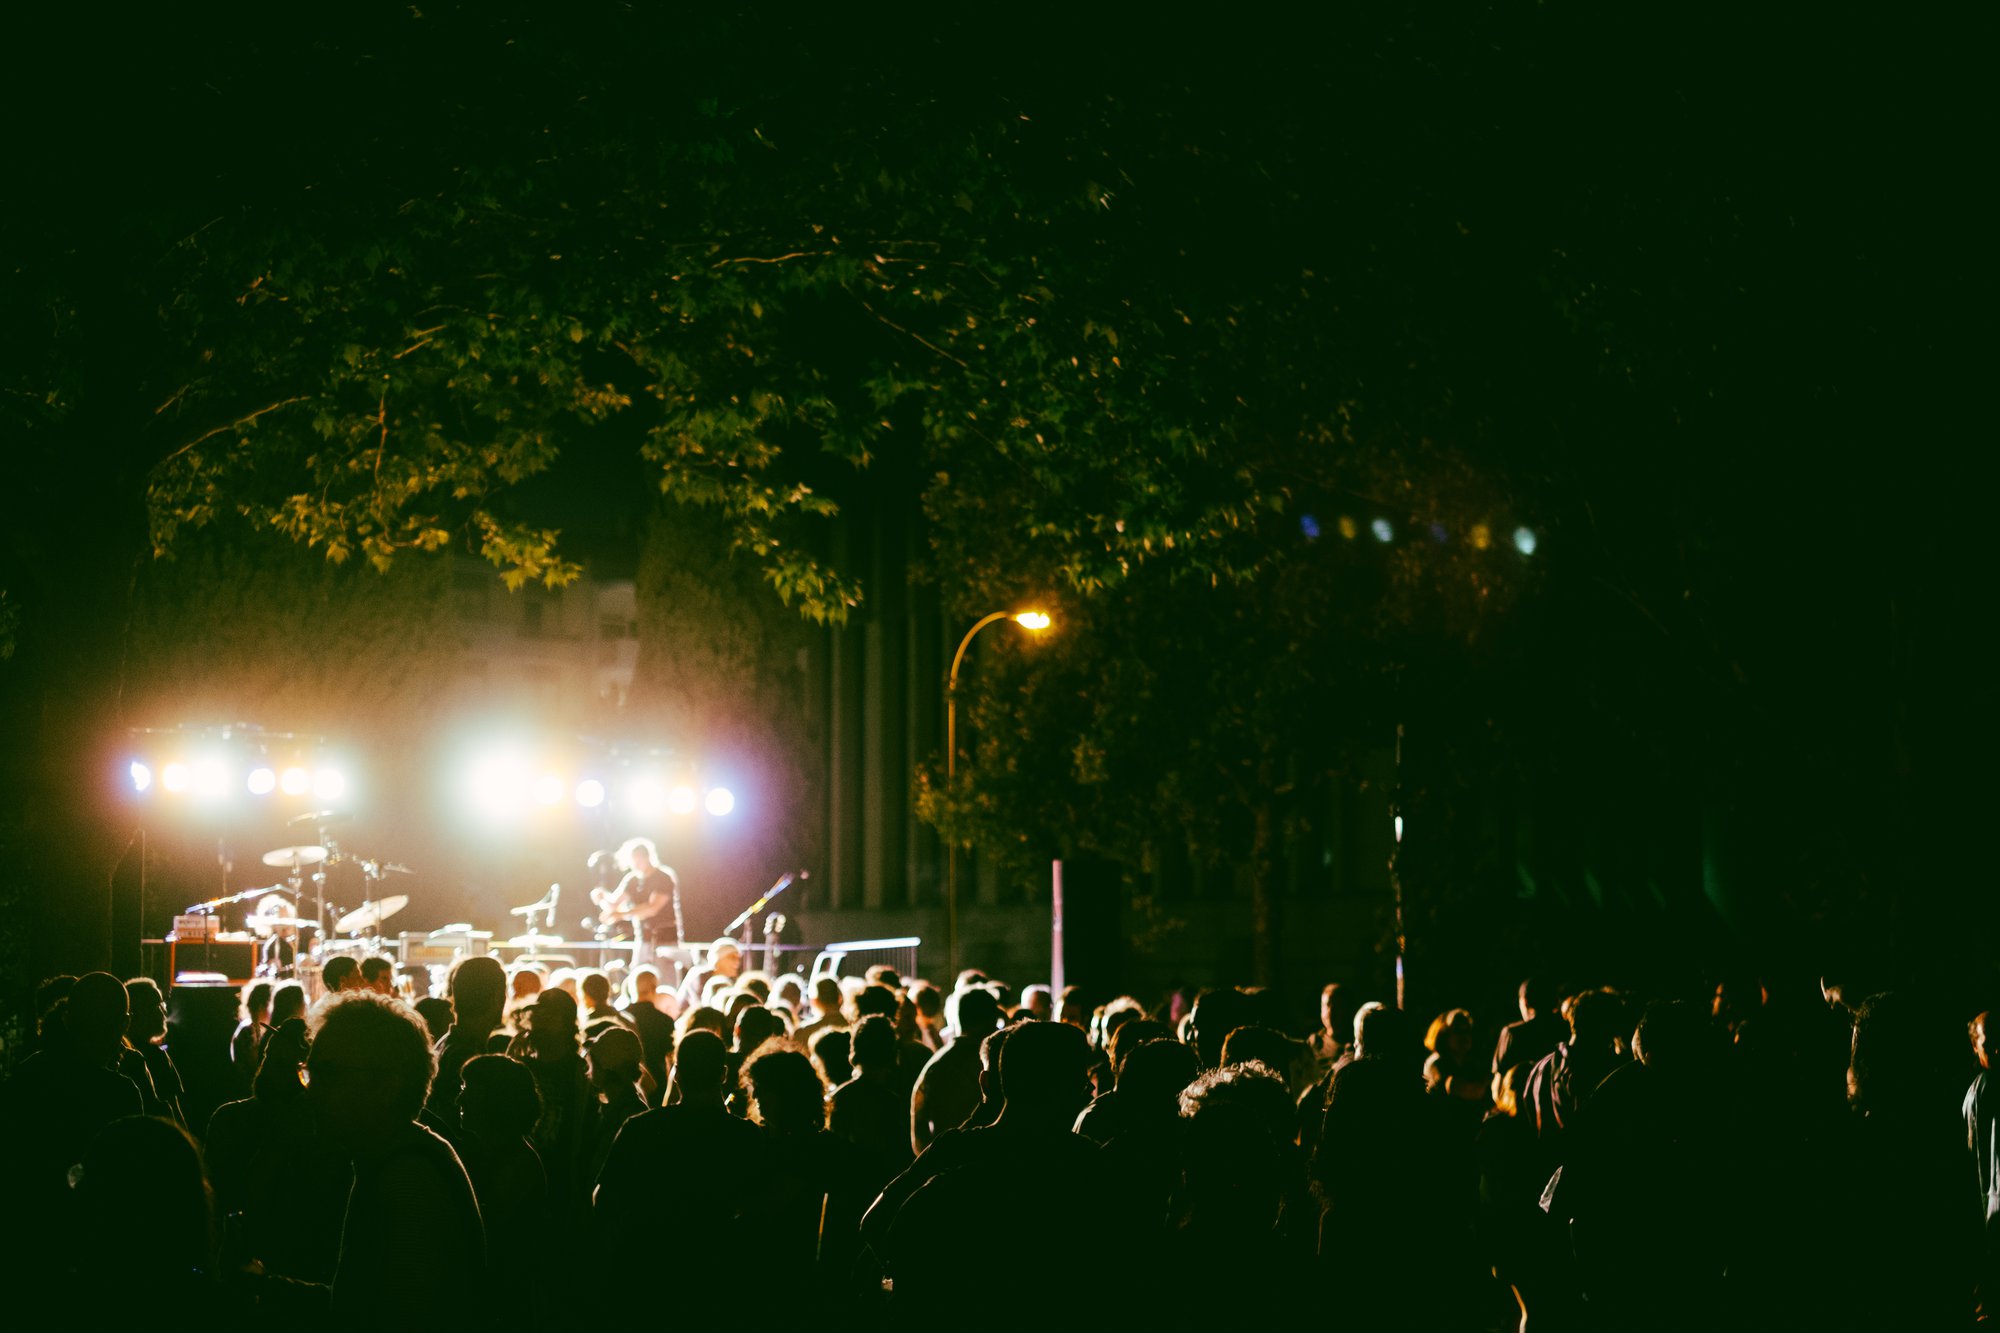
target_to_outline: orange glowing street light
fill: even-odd
[[[947,791],[955,794],[956,725],[956,683],[960,665],[973,638],[985,627],[998,621],[1010,619],[1032,633],[1043,633],[1053,625],[1051,616],[1038,608],[1014,612],[993,612],[978,620],[965,635],[955,653],[948,676],[947,693]],[[959,968],[956,877],[957,838],[948,838],[946,903],[947,909],[947,945],[950,974],[955,976]]]

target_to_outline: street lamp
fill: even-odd
[[[960,665],[973,638],[985,627],[999,621],[1011,619],[1030,632],[1040,633],[1051,627],[1052,619],[1047,613],[1032,609],[1016,613],[998,612],[988,614],[975,623],[962,639],[953,658],[947,683],[947,792],[955,795],[956,721],[956,683]],[[958,840],[955,836],[948,839],[946,902],[947,910],[947,945],[950,975],[955,976],[959,970],[956,874],[956,857]]]

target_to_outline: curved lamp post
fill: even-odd
[[[956,681],[960,665],[973,638],[985,627],[999,621],[1010,619],[1029,631],[1038,633],[1047,630],[1052,624],[1051,616],[1038,610],[1029,610],[1016,613],[998,612],[988,614],[975,623],[962,639],[953,658],[947,682],[947,791],[955,793],[956,727]],[[959,968],[957,910],[956,869],[957,837],[948,838],[948,855],[946,897],[947,917],[947,947],[950,973],[955,976]]]

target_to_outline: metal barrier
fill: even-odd
[[[895,968],[899,976],[907,978],[917,975],[917,953],[921,943],[921,938],[912,936],[830,943],[823,947],[813,961],[809,979],[814,981],[823,976],[841,976],[844,967],[850,969],[847,975],[859,975],[875,964],[886,963]]]

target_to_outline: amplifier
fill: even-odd
[[[485,954],[492,936],[490,931],[468,930],[443,930],[432,932],[405,932],[400,935],[400,960],[403,965],[449,965],[464,957]]]

